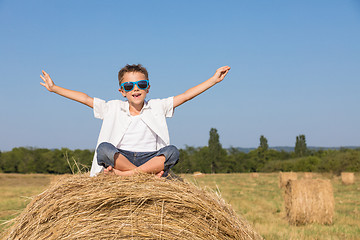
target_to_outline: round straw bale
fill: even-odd
[[[342,183],[345,185],[349,185],[354,184],[355,180],[355,177],[354,172],[342,172],[341,175]]]
[[[289,180],[296,180],[297,178],[297,174],[294,172],[280,172],[279,175],[279,187],[281,188],[285,188],[286,185]]]
[[[67,178],[73,175],[69,174],[65,174],[57,175],[53,174],[53,176],[52,174],[50,178],[51,180],[50,185],[51,183],[51,185],[59,181],[61,181],[61,179]]]
[[[140,174],[132,177],[123,177],[100,175],[92,178],[82,175],[75,175],[57,182],[48,189],[34,198],[21,215],[15,218],[13,226],[9,230],[4,239],[171,239],[262,239],[246,221],[236,214],[232,208],[228,205],[216,194],[199,188],[192,184],[174,180],[159,179],[147,174]]]
[[[288,220],[291,224],[298,225],[302,225],[310,223],[331,224],[333,220],[334,210],[334,202],[333,189],[330,180],[314,179],[302,179],[298,180],[289,180],[286,186],[284,198],[285,202],[285,208]]]

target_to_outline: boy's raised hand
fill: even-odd
[[[48,75],[43,69],[42,71],[43,77],[41,74],[40,76],[44,82],[40,82],[41,85],[45,87],[48,91],[53,92],[53,89],[55,85],[51,78],[50,77],[49,73]]]
[[[216,83],[218,83],[222,81],[225,77],[231,68],[228,66],[223,66],[216,70],[216,71],[213,77]]]
[[[215,74],[212,77],[196,86],[189,89],[183,93],[176,96],[174,96],[173,103],[173,107],[175,108],[179,106],[197,96],[213,86],[218,83],[222,81],[230,70],[230,66],[223,66],[216,70]]]
[[[57,94],[76,101],[86,105],[92,108],[93,108],[93,98],[82,92],[72,90],[64,88],[54,84],[54,83],[48,74],[44,71],[42,71],[42,75],[40,75],[41,79],[45,82],[40,82],[41,85],[45,87],[48,91],[53,92]]]

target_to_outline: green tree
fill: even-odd
[[[211,165],[211,161],[209,157],[209,147],[207,146],[203,146],[205,147],[201,147],[197,148],[197,151],[195,151],[193,157],[194,167],[194,171],[199,171],[205,173],[210,173],[212,172]]]
[[[23,155],[20,149],[18,148],[13,148],[12,151],[2,153],[2,157],[3,171],[6,173],[19,173],[19,165],[21,162],[23,158]]]
[[[329,150],[326,156],[324,156],[321,160],[321,162],[318,167],[318,171],[321,172],[331,172],[340,175],[340,173],[344,171],[348,171],[355,172],[360,171],[360,151],[356,150],[348,149],[345,151],[341,150],[339,151],[333,150]]]
[[[239,150],[235,148],[230,148],[229,151],[229,157],[230,161],[235,163],[234,170],[234,172],[252,172],[256,170],[256,162],[253,158],[252,153],[246,153]]]
[[[194,152],[197,150],[193,147],[187,146],[186,147],[185,149],[179,149],[180,155],[178,164],[173,167],[172,170],[176,173],[193,173],[194,171],[196,162],[194,160]]]
[[[306,156],[308,151],[307,148],[306,142],[305,135],[300,135],[296,137],[295,150],[295,156],[300,157]]]
[[[260,148],[264,151],[268,150],[268,142],[266,138],[262,135],[260,137],[260,143],[259,148]]]
[[[228,156],[230,164],[231,162],[232,164],[232,168],[233,172],[244,172],[245,170],[243,164],[244,160],[246,157],[246,153],[242,152],[237,149],[233,147],[232,147],[227,151],[229,152]]]
[[[257,169],[257,171],[259,171],[269,159],[267,155],[268,149],[268,142],[266,138],[262,135],[260,137],[260,143],[259,147],[254,151],[256,151],[258,156],[257,157],[255,160],[258,164]]]
[[[308,157],[303,157],[298,159],[294,159],[296,160],[294,163],[294,169],[292,169],[293,171],[310,172],[314,172],[318,170],[318,167],[321,162],[321,159],[315,156],[306,156]]]
[[[214,173],[219,172],[222,162],[225,160],[226,156],[226,152],[222,147],[219,138],[220,138],[216,128],[211,128],[210,133],[210,137],[208,143],[209,151],[208,149],[209,154],[208,159],[209,159],[211,172]]]

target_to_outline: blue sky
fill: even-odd
[[[84,92],[91,96],[107,100],[124,98],[118,93],[117,72],[126,64],[140,63],[147,67],[151,84],[150,98],[161,98],[179,94],[212,76],[217,68],[227,64],[232,68],[225,80],[196,98],[176,109],[174,117],[168,120],[171,142],[179,147],[207,145],[210,128],[216,128],[220,135],[220,141],[224,147],[258,147],[260,135],[265,135],[270,146],[294,146],[296,135],[305,134],[309,146],[360,146],[360,93],[360,2],[355,0],[283,1],[119,1],[112,0],[100,1],[79,0],[75,1],[22,1],[0,0],[0,99],[1,103],[0,132],[0,151],[7,151],[20,146],[47,148],[94,149],[101,126],[101,120],[95,119],[90,108],[48,92],[39,84],[41,69],[47,70],[57,85]]]

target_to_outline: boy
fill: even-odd
[[[159,177],[163,176],[166,177],[170,168],[174,166],[178,161],[179,157],[179,152],[175,146],[170,145],[168,130],[166,123],[166,117],[172,117],[174,109],[189,100],[190,100],[216,84],[222,81],[230,69],[230,67],[226,66],[219,68],[211,78],[179,95],[163,99],[153,99],[145,102],[146,95],[149,91],[150,87],[147,70],[141,65],[127,65],[119,71],[118,77],[120,86],[119,91],[128,101],[114,100],[107,102],[97,98],[93,98],[84,93],[63,88],[54,84],[49,75],[44,70],[40,76],[44,82],[39,83],[48,90],[70,99],[77,101],[93,108],[95,117],[103,120],[91,169],[90,176],[94,176],[102,171],[106,174],[114,174],[124,176],[130,176],[138,172],[151,173]]]

